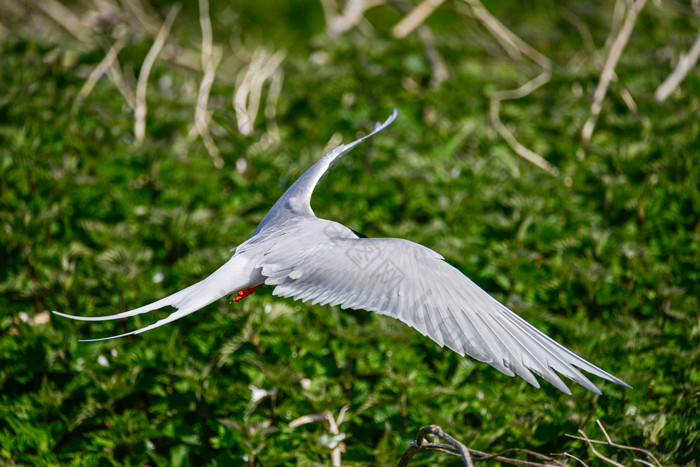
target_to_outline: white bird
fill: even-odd
[[[84,317],[52,312],[60,316],[85,321],[111,320],[129,317],[168,306],[177,308],[169,316],[141,329],[114,336],[87,341],[97,341],[141,333],[164,325],[196,311],[220,298],[239,291],[234,301],[238,301],[262,285],[274,285],[273,295],[347,308],[368,310],[399,319],[442,346],[489,364],[508,376],[518,375],[532,385],[540,388],[533,372],[568,394],[572,394],[556,372],[596,393],[601,391],[579,369],[627,387],[631,386],[568,350],[531,325],[488,294],[431,249],[404,239],[388,238],[368,238],[336,222],[317,218],[311,208],[310,201],[315,186],[342,157],[361,142],[386,128],[397,118],[395,110],[383,124],[378,123],[370,134],[351,143],[339,146],[328,153],[303,174],[277,201],[248,240],[237,247],[231,259],[207,278],[176,293],[150,304],[126,312],[100,317]]]

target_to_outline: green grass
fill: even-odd
[[[501,117],[521,141],[559,168],[561,177],[552,177],[515,155],[488,122],[489,95],[498,90],[517,87],[535,74],[503,53],[489,36],[449,5],[428,21],[453,77],[436,90],[429,87],[430,68],[418,39],[392,40],[389,30],[401,15],[389,6],[371,10],[366,16],[375,29],[369,36],[355,30],[340,38],[327,38],[319,5],[272,16],[273,2],[242,4],[238,21],[223,5],[213,4],[214,40],[224,44],[225,57],[210,96],[216,141],[226,166],[216,170],[201,140],[188,140],[200,74],[159,59],[149,80],[147,138],[141,145],[133,141],[133,114],[111,81],[103,78],[80,107],[74,103],[87,74],[105,55],[99,48],[80,45],[66,34],[46,34],[18,23],[0,41],[0,384],[0,463],[30,465],[238,465],[254,457],[262,465],[329,463],[328,430],[319,422],[291,429],[287,424],[300,416],[350,407],[340,430],[345,434],[345,465],[394,465],[420,427],[433,422],[472,448],[493,452],[516,446],[547,453],[568,451],[588,461],[594,457],[581,442],[565,437],[581,428],[602,440],[594,421],[600,418],[615,441],[650,450],[666,465],[691,465],[700,457],[700,316],[698,312],[700,246],[700,77],[697,66],[667,103],[656,103],[652,93],[670,71],[669,58],[659,52],[668,43],[674,56],[690,47],[697,29],[693,17],[648,4],[622,57],[590,146],[583,148],[579,136],[601,68],[584,52],[578,31],[565,21],[560,3],[522,5],[527,14],[517,15],[503,4],[486,6],[555,64],[552,81],[527,98],[503,103]],[[540,390],[442,348],[397,321],[359,311],[308,305],[273,297],[267,287],[235,304],[222,300],[163,328],[131,338],[101,343],[78,343],[77,339],[112,335],[152,323],[169,310],[116,322],[78,323],[52,316],[43,325],[33,321],[52,309],[89,316],[138,307],[198,281],[230,257],[229,249],[245,241],[280,194],[319,156],[335,132],[347,142],[387,117],[393,107],[400,109],[397,123],[347,156],[318,187],[312,204],[316,213],[369,235],[403,237],[437,250],[473,280],[552,337],[635,387],[631,390],[597,380],[605,394],[599,397],[576,386],[568,397],[545,383]],[[260,115],[253,136],[239,135],[231,102],[235,75],[241,65],[229,45],[239,36],[247,47],[287,48],[284,82],[277,108],[281,142],[264,145],[266,120]],[[589,25],[596,47],[602,47],[609,29],[610,5],[568,4]],[[187,4],[176,21],[173,41],[196,50],[199,39],[197,7]],[[119,56],[126,73],[137,73],[152,40],[135,37]],[[411,465],[456,465],[448,456],[420,453]],[[624,84],[640,110],[631,114],[619,96]],[[275,396],[252,402],[250,386],[276,391]],[[617,461],[630,465],[634,455],[607,449]],[[325,52],[325,65],[313,64],[310,53]],[[237,159],[246,158],[248,171],[236,171]]]

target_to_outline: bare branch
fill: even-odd
[[[595,440],[588,438],[584,431],[579,429],[579,433],[583,436],[566,435],[569,437],[587,442],[591,447],[594,452],[593,444],[604,444],[612,447],[641,453],[649,457],[653,462],[652,466],[661,467],[661,464],[655,456],[649,451],[645,449],[620,444],[612,441],[599,419],[597,419],[596,422],[606,438],[606,441]],[[634,460],[641,463],[648,463],[648,462],[636,459]]]
[[[82,42],[88,42],[90,37],[89,27],[79,17],[66,7],[56,0],[47,0],[36,2],[36,5],[46,14],[57,23]]]
[[[145,137],[145,129],[147,109],[146,99],[148,79],[151,70],[156,60],[166,41],[173,23],[180,9],[180,5],[175,5],[169,11],[156,37],[152,46],[146,56],[142,65],[139,75],[136,88],[135,115],[134,135],[137,142],[141,142]]]
[[[449,78],[449,72],[441,55],[435,44],[434,37],[432,31],[424,22],[427,17],[434,12],[437,7],[442,4],[444,0],[426,0],[420,5],[413,10],[409,11],[409,5],[403,0],[394,0],[395,5],[406,14],[403,20],[394,27],[394,35],[399,38],[404,37],[415,29],[418,37],[423,45],[425,55],[431,66],[431,88],[436,89],[440,86],[440,84]],[[413,15],[414,17],[405,23],[406,19]]]
[[[594,98],[591,107],[591,113],[584,125],[582,131],[582,138],[585,143],[589,143],[597,121],[602,108],[602,104],[613,76],[615,68],[628,41],[633,29],[638,15],[646,3],[646,0],[630,0],[622,25],[611,47],[600,77],[598,85],[594,93]]]
[[[544,72],[526,83],[520,87],[514,90],[499,91],[494,93],[491,98],[490,111],[490,117],[492,124],[503,138],[517,154],[554,176],[559,176],[559,170],[545,159],[541,156],[519,143],[512,133],[503,124],[500,119],[500,104],[502,100],[517,99],[524,97],[545,84],[551,79],[551,72]]]
[[[252,134],[254,129],[254,123],[258,113],[264,83],[273,76],[280,66],[286,55],[284,51],[280,50],[270,55],[260,47],[254,53],[250,64],[238,73],[236,88],[233,99],[233,105],[239,130],[242,134],[247,136]],[[276,85],[281,85],[280,81]]]
[[[579,31],[586,53],[592,57],[592,61],[596,67],[603,67],[604,63],[603,60],[596,51],[590,31],[584,22],[572,11],[565,8],[563,11],[564,17],[569,22]],[[639,110],[630,92],[624,85],[620,84],[620,96],[630,112],[635,113]],[[610,82],[618,82],[618,78],[614,70]],[[612,22],[616,24],[620,22],[616,20]],[[612,34],[613,29],[611,29],[611,37],[615,35]],[[617,5],[615,15],[617,15]],[[612,41],[609,37],[607,41]]]
[[[363,15],[365,11],[376,6],[383,4],[385,0],[348,0],[342,13],[338,13],[338,9],[334,0],[321,0],[321,4],[323,8],[329,34],[332,36],[339,36],[356,26],[359,26],[364,17]]]
[[[515,59],[522,59],[523,55],[529,58],[546,70],[551,69],[551,61],[513,33],[487,10],[479,0],[464,0],[469,6],[474,17],[481,21],[482,23],[501,44],[504,49],[509,55]]]
[[[326,421],[329,426],[329,432],[336,437],[341,434],[338,427],[342,424],[345,414],[349,410],[350,406],[343,406],[339,412],[337,418],[334,418],[330,412],[316,414],[306,415],[298,418],[289,423],[290,428],[294,428],[306,424],[315,422]],[[341,453],[344,449],[344,446],[342,442],[337,441],[336,445],[332,447],[331,454],[331,465],[334,467],[341,467]],[[339,440],[343,440],[340,436]]]
[[[200,24],[202,32],[201,63],[203,74],[195,106],[194,124],[189,134],[189,138],[194,138],[197,134],[201,137],[215,167],[220,168],[224,167],[224,162],[209,130],[210,115],[207,109],[210,91],[215,79],[216,71],[222,57],[222,47],[214,47],[208,0],[199,0]]]
[[[397,38],[401,39],[407,36],[422,24],[445,0],[424,0],[406,15],[396,24],[392,30],[393,35]]]
[[[468,448],[463,444],[443,431],[442,428],[436,425],[429,425],[420,429],[417,434],[416,439],[404,453],[399,462],[399,467],[406,467],[412,458],[419,450],[423,449],[426,444],[429,444],[425,438],[429,434],[437,436],[447,442],[450,448],[454,449],[462,459],[463,462],[466,467],[473,467],[473,463]],[[444,449],[441,445],[440,450],[444,453]]]
[[[126,45],[129,41],[124,37],[120,37],[109,50],[105,56],[89,75],[85,83],[77,95],[76,104],[78,106],[88,97],[101,77],[112,67],[119,53]]]
[[[148,4],[145,5],[141,0],[121,0],[126,16],[130,18],[135,25],[134,29],[144,31],[150,36],[156,36],[161,26],[161,20]]]
[[[491,454],[469,448],[443,431],[439,426],[433,425],[429,425],[420,429],[417,434],[415,441],[411,443],[400,459],[399,463],[399,467],[406,467],[415,454],[421,450],[428,450],[437,451],[449,455],[462,458],[464,465],[473,466],[472,461],[480,461],[493,460],[498,462],[526,467],[549,467],[556,466],[565,467],[566,464],[559,461],[552,457],[528,450],[515,448],[506,450],[495,454]],[[504,455],[512,452],[523,453],[529,456],[541,459],[544,463],[516,459],[504,457]],[[432,443],[427,441],[426,436],[430,434],[437,436],[449,444]]]
[[[515,59],[521,59],[528,58],[542,68],[542,73],[515,90],[500,91],[493,94],[490,105],[490,117],[492,124],[502,137],[517,154],[556,177],[559,173],[558,169],[548,162],[541,156],[523,145],[516,139],[512,132],[505,127],[500,119],[500,103],[504,100],[518,99],[524,97],[545,84],[551,79],[551,60],[530,46],[512,32],[489,12],[479,0],[465,0],[474,16],[486,27],[499,42],[507,53]]]
[[[273,74],[270,81],[266,102],[265,110],[264,112],[267,123],[268,134],[274,142],[280,142],[280,135],[276,120],[277,110],[277,103],[281,94],[282,87],[284,78],[284,74],[281,68],[278,68]]]
[[[581,38],[584,49],[587,53],[591,55],[595,54],[595,47],[591,32],[585,23],[571,10],[565,7],[562,11],[563,18],[573,25],[578,31]]]
[[[658,88],[655,93],[655,98],[659,101],[665,101],[671,93],[676,89],[685,78],[687,74],[696,64],[700,56],[700,29],[698,35],[689,52],[680,56],[677,64],[673,71],[663,82]]]
[[[476,461],[497,460],[501,462],[526,467],[532,467],[545,465],[549,467],[556,466],[564,466],[565,464],[549,456],[526,449],[516,448],[510,448],[495,454],[488,454],[473,449],[469,449],[473,456],[477,457]],[[505,454],[509,454],[511,453],[521,453],[541,459],[546,462],[544,464],[537,462],[526,461],[504,457]]]
[[[118,57],[115,57],[109,65],[109,76],[129,106],[132,110],[136,108],[135,97],[133,91],[126,82],[121,67],[120,68]]]
[[[588,464],[587,464],[579,458],[569,453],[565,452],[561,454],[562,456],[569,457],[577,461],[583,465],[585,467],[589,467]]]
[[[304,415],[290,422],[288,425],[291,428],[295,428],[302,425],[317,422],[323,421],[327,420],[327,414],[318,414]]]
[[[640,459],[634,459],[634,462],[636,462],[640,463],[649,467],[655,467],[653,463]]]
[[[617,467],[624,467],[623,465],[605,456],[595,449],[594,445],[591,441],[587,436],[583,430],[579,430],[579,434],[580,433],[584,441],[586,441],[594,455],[595,455],[604,461],[608,462],[608,463]]]

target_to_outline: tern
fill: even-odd
[[[371,133],[348,144],[341,145],[330,151],[297,179],[268,212],[249,239],[230,251],[235,251],[231,259],[204,280],[148,305],[118,314],[96,317],[75,316],[53,311],[57,315],[77,320],[94,321],[121,319],[169,306],[177,309],[168,316],[148,326],[119,335],[86,341],[98,341],[143,333],[184,317],[225,296],[237,293],[233,300],[238,301],[263,285],[275,286],[273,295],[319,304],[366,310],[399,319],[442,346],[490,365],[508,376],[518,375],[534,387],[541,387],[533,372],[567,394],[572,393],[556,372],[598,394],[602,392],[579,369],[631,389],[627,383],[582,358],[547,336],[488,294],[433,250],[408,240],[393,238],[369,238],[334,221],[317,218],[309,204],[314,188],[350,149],[391,125],[398,115],[396,108],[384,123],[377,123]]]

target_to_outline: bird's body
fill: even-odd
[[[239,291],[239,299],[263,284],[276,286],[272,294],[311,302],[372,311],[399,319],[441,345],[489,364],[507,375],[517,375],[539,388],[535,373],[570,395],[569,390],[556,371],[594,392],[601,393],[577,368],[628,387],[624,381],[604,371],[565,348],[535,328],[489,295],[431,249],[407,240],[388,238],[367,238],[336,222],[317,218],[310,207],[310,199],[316,185],[341,158],[356,145],[390,125],[396,117],[396,110],[389,119],[365,137],[332,150],[309,169],[284,193],[260,223],[250,239],[238,246],[230,260],[204,280],[156,302],[130,311],[104,317],[80,317],[54,312],[59,315],[80,320],[94,321],[124,318],[168,306],[178,308],[171,315],[149,326],[108,339],[139,333],[161,326],[200,309],[222,297]]]

